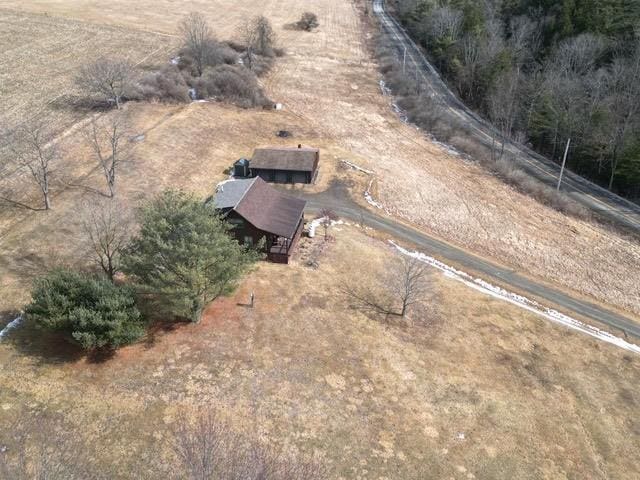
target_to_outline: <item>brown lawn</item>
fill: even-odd
[[[384,278],[384,263],[396,255],[386,243],[363,235],[356,227],[342,226],[333,229],[336,238],[321,255],[318,269],[307,268],[302,253],[290,267],[263,263],[247,278],[234,296],[213,303],[200,325],[182,325],[119,352],[113,359],[97,364],[72,354],[68,348],[25,326],[0,345],[0,425],[40,408],[58,413],[81,435],[101,470],[115,478],[158,478],[158,471],[172,461],[168,451],[158,460],[157,451],[166,447],[167,429],[178,413],[193,405],[209,405],[239,428],[286,449],[321,455],[332,470],[331,478],[453,478],[457,479],[588,478],[634,479],[640,474],[635,458],[640,447],[639,398],[635,387],[640,379],[639,359],[618,349],[550,324],[537,316],[479,293],[432,271],[424,304],[410,314],[411,321],[386,323],[350,309],[337,287],[355,278]],[[252,290],[256,295],[255,309],[243,306]],[[304,240],[302,252],[308,251],[310,240]]]

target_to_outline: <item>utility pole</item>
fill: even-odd
[[[561,186],[562,181],[566,163],[567,158],[571,141],[571,138],[569,138],[565,149],[563,160],[559,177],[557,187],[557,191],[559,191]]]

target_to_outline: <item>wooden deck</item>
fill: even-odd
[[[289,239],[285,237],[280,237],[272,244],[267,253],[267,259],[272,262],[276,263],[289,264],[289,259],[293,253],[301,235],[304,223],[304,216],[301,220],[295,235],[293,239]]]

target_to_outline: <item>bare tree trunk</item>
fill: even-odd
[[[112,282],[119,269],[119,262],[120,256],[129,238],[131,222],[129,212],[114,200],[104,200],[102,205],[92,207],[84,214],[83,225],[84,235],[96,262]]]
[[[201,321],[204,311],[205,305],[205,301],[203,297],[199,296],[192,300],[191,315],[190,319],[192,323],[198,323]]]
[[[613,187],[615,175],[616,175],[617,165],[618,161],[617,148],[615,148],[614,151],[611,163],[611,172],[609,181],[608,186],[608,190],[611,191]]]
[[[390,264],[386,270],[387,275],[375,290],[354,286],[357,281],[343,285],[342,291],[353,303],[354,307],[362,310],[384,315],[386,320],[389,316],[405,317],[411,306],[419,302],[426,291],[426,285],[427,265],[416,259],[403,256],[400,261]]]
[[[51,204],[49,192],[49,183],[48,174],[44,180],[43,190],[42,188],[42,190],[45,208],[45,210],[50,210],[51,208]]]
[[[99,165],[102,169],[108,190],[108,196],[112,199],[115,195],[115,191],[116,175],[120,168],[120,165],[129,161],[129,151],[125,148],[124,141],[128,133],[127,123],[124,114],[118,114],[111,117],[106,124],[99,125],[96,119],[92,119],[91,128],[85,135],[94,152]],[[108,153],[103,145],[108,144],[109,148]]]
[[[43,120],[39,120],[25,124],[15,131],[9,140],[9,146],[17,166],[26,169],[37,186],[43,198],[44,210],[51,210],[50,187],[50,178],[52,166],[59,158],[58,152],[53,141],[53,135],[48,126]]]
[[[119,111],[122,105],[122,100],[134,87],[135,81],[134,66],[126,60],[102,58],[93,63],[84,66],[80,71],[76,78],[76,84],[87,93],[91,95],[98,95],[108,102],[113,102]]]

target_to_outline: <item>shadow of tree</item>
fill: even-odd
[[[17,351],[24,355],[32,357],[42,364],[59,364],[73,362],[77,361],[86,355],[86,352],[76,345],[71,342],[63,335],[46,331],[39,328],[27,319],[24,319],[20,326],[14,329],[7,335],[3,339],[3,343],[10,345]]]
[[[165,334],[177,331],[191,323],[188,319],[180,318],[167,313],[168,309],[165,303],[159,298],[153,295],[139,295],[137,301],[137,306],[147,323],[147,331],[145,336],[141,342],[145,348],[150,349],[156,345],[159,337]]]
[[[114,109],[114,105],[109,102],[99,100],[84,96],[66,94],[57,98],[49,104],[52,109],[60,111],[70,111],[85,114],[104,112]]]

